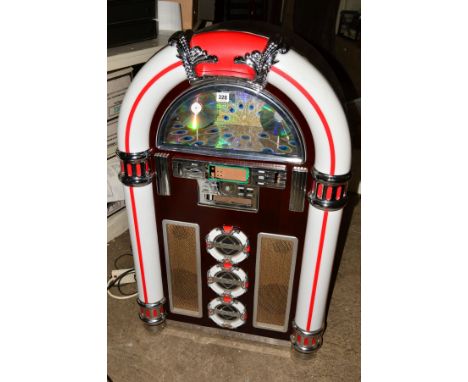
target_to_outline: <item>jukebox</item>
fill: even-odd
[[[325,321],[326,303],[342,210],[346,202],[351,157],[350,138],[345,115],[337,96],[320,72],[308,61],[278,39],[241,31],[217,30],[197,33],[179,32],[172,36],[168,45],[149,60],[134,79],[128,90],[121,108],[118,130],[118,152],[121,162],[120,178],[124,185],[131,240],[137,279],[139,316],[147,325],[162,325],[167,319],[278,339],[291,339],[293,350],[308,354],[321,347]]]

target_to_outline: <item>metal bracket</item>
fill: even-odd
[[[289,49],[286,45],[281,37],[275,37],[269,39],[266,47],[262,53],[257,50],[245,54],[244,57],[240,56],[236,57],[233,61],[237,64],[246,64],[254,69],[256,76],[252,83],[260,90],[266,86],[268,73],[273,65],[279,62],[276,58],[278,53],[285,54]]]
[[[194,31],[188,30],[186,31],[180,31],[173,34],[169,39],[169,44],[172,46],[176,46],[178,52],[177,57],[181,59],[189,82],[192,82],[198,79],[198,77],[195,72],[195,66],[198,64],[203,62],[208,63],[216,63],[219,59],[213,55],[208,55],[207,51],[202,49],[198,45],[190,49],[190,42]]]
[[[155,157],[156,175],[156,179],[157,189],[158,195],[166,196],[170,196],[171,194],[169,178],[169,170],[168,168],[169,154],[165,153],[157,153],[153,156]]]
[[[150,160],[152,156],[152,150],[150,149],[146,151],[137,153],[128,153],[117,150],[116,153],[121,161],[121,171],[119,174],[119,179],[125,186],[142,186],[151,183],[154,176],[154,172],[150,164]]]
[[[289,210],[295,212],[304,212],[304,204],[306,197],[306,186],[307,182],[308,170],[306,167],[300,167],[294,166],[292,172],[291,187],[289,205]]]

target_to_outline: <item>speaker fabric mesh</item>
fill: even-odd
[[[170,308],[171,312],[181,314],[198,317],[202,317],[201,296],[200,252],[199,237],[199,227],[197,224],[163,220],[163,226],[166,262],[166,267],[168,282]]]
[[[254,327],[284,332],[287,332],[291,299],[292,287],[297,251],[297,238],[289,236],[263,233],[259,233],[257,243],[256,272],[253,325]]]

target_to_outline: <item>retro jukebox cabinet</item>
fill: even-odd
[[[310,353],[321,347],[325,321],[326,302],[342,210],[346,202],[350,165],[350,137],[344,112],[335,93],[319,71],[304,58],[278,40],[250,33],[229,30],[196,33],[178,32],[171,39],[169,45],[153,56],[139,72],[130,85],[121,108],[118,131],[118,154],[121,160],[120,178],[124,185],[138,289],[139,316],[147,325],[161,325],[167,319],[278,339],[291,339],[293,348],[300,353]]]

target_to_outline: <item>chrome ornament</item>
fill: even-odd
[[[254,69],[256,76],[253,82],[259,91],[266,86],[268,73],[273,65],[279,62],[276,58],[278,53],[285,54],[288,50],[284,42],[281,38],[270,38],[264,51],[260,52],[256,50],[250,53],[246,53],[244,57],[240,56],[236,57],[233,61],[237,64],[246,64]]]
[[[177,57],[181,59],[189,81],[192,82],[198,79],[198,77],[195,72],[195,66],[200,63],[215,63],[219,60],[216,56],[207,54],[207,51],[197,46],[190,48],[190,41],[194,33],[190,30],[185,32],[181,31],[177,32],[170,37],[169,42],[170,46],[176,46],[178,52]]]

